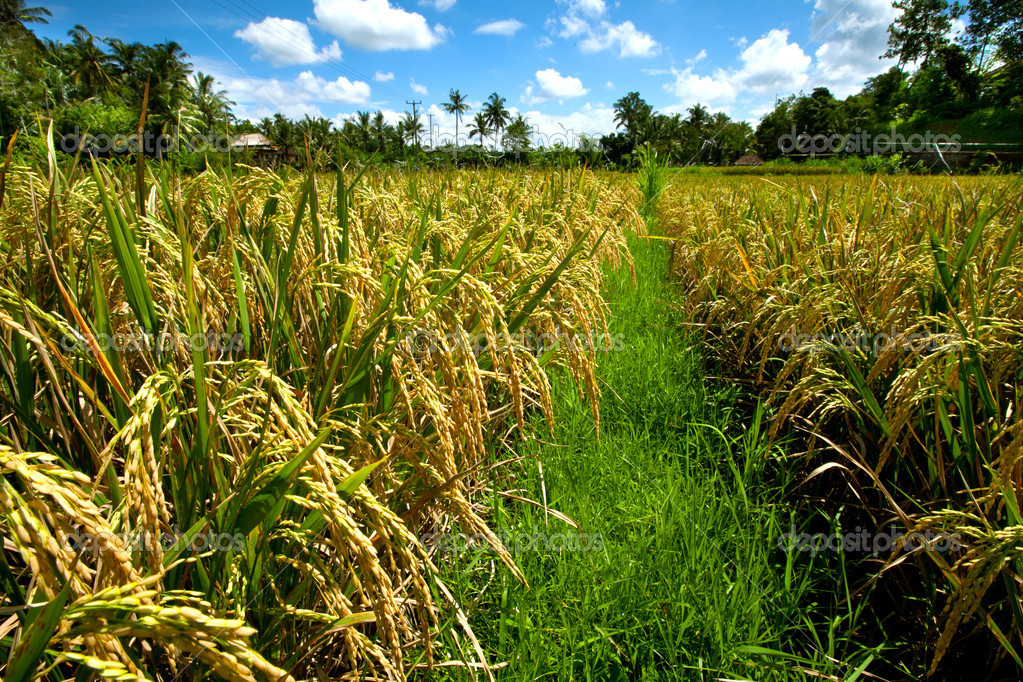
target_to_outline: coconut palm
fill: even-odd
[[[370,142],[372,131],[372,122],[370,112],[366,111],[357,111],[355,117],[354,122],[358,130],[361,150],[365,152],[369,152],[371,146]]]
[[[80,23],[68,32],[72,40],[67,47],[68,55],[72,68],[70,75],[73,82],[77,85],[90,97],[95,96],[113,82],[109,74],[109,70],[112,60],[96,43],[96,38]]]
[[[48,24],[46,17],[53,16],[48,9],[41,7],[26,7],[24,0],[0,0],[0,34],[5,35],[11,30],[20,31],[27,31],[25,24],[35,23],[40,24]]]
[[[485,138],[491,134],[490,127],[487,116],[484,112],[477,112],[470,126],[469,140],[478,136],[481,145]]]
[[[404,138],[413,142],[418,148],[419,142],[419,137],[424,134],[425,130],[420,116],[414,116],[410,113],[407,113],[402,121],[404,129]]]
[[[281,148],[286,157],[290,150],[294,148],[296,144],[296,126],[291,120],[279,113],[276,113],[273,118],[262,118],[257,127],[259,130],[272,144]]]
[[[216,82],[213,77],[200,72],[195,75],[193,102],[202,120],[205,132],[210,133],[216,124],[223,119],[225,115],[229,113],[230,107],[234,102],[228,100],[226,91],[216,89]]]
[[[455,162],[457,165],[457,155],[459,143],[459,125],[462,115],[468,112],[471,107],[466,103],[466,99],[457,88],[449,91],[449,101],[441,105],[442,109],[448,113],[454,115],[456,120],[455,155]]]
[[[627,134],[636,144],[643,137],[652,113],[652,107],[641,98],[637,92],[631,92],[614,103],[614,120],[618,128],[625,128]]]
[[[387,135],[387,125],[383,112],[378,110],[373,117],[371,125],[371,131],[374,139],[377,145],[377,151],[382,152],[386,143]]]
[[[495,137],[495,149],[501,132],[511,119],[510,113],[505,106],[506,100],[495,92],[489,98],[484,106],[484,112],[491,131]]]
[[[317,160],[321,161],[325,158],[329,158],[333,152],[333,125],[330,120],[323,117],[312,118],[307,114],[304,119],[295,124],[297,136],[303,144],[308,145],[310,152],[314,153],[314,158],[319,157]]]
[[[137,78],[142,59],[145,52],[145,46],[138,42],[126,43],[120,40],[110,38],[105,41],[110,49],[110,56],[116,71],[119,76],[133,81]]]
[[[687,110],[690,116],[687,119],[687,123],[698,131],[702,133],[711,122],[711,116],[707,108],[698,103]]]
[[[146,49],[139,68],[140,77],[149,81],[149,107],[150,117],[157,121],[167,117],[191,99],[191,89],[188,82],[188,77],[191,72],[191,64],[186,61],[187,55],[179,44],[173,41],[168,41]]]

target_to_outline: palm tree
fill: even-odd
[[[458,89],[452,89],[449,93],[449,102],[442,104],[442,109],[448,113],[454,115],[456,120],[455,154],[454,158],[457,166],[457,157],[459,142],[459,137],[458,132],[460,120],[463,114],[467,113],[471,107],[466,103],[465,98]]]
[[[46,17],[53,16],[48,9],[41,7],[26,7],[24,0],[0,0],[0,34],[5,34],[11,29],[23,31],[27,31],[25,24],[35,23],[42,24],[48,24]]]
[[[653,108],[641,98],[637,92],[631,92],[614,103],[615,114],[614,120],[618,128],[625,128],[627,135],[637,142],[644,133],[649,121]]]
[[[688,109],[689,116],[686,122],[698,131],[702,132],[709,123],[711,118],[708,109],[697,102],[697,104]]]
[[[84,26],[79,24],[68,32],[72,40],[68,47],[70,60],[72,64],[71,79],[76,85],[80,85],[89,96],[94,96],[107,85],[114,83],[107,70],[112,61],[110,56],[102,51],[96,44],[96,39]]]
[[[505,108],[506,100],[494,92],[490,97],[484,107],[484,112],[491,130],[495,136],[495,150],[497,145],[497,140],[501,132],[511,119],[510,112]]]
[[[187,55],[179,44],[171,40],[146,49],[139,68],[139,77],[149,82],[148,119],[163,132],[169,128],[176,131],[182,108],[191,103],[192,91],[188,82],[188,77],[191,72],[191,64],[186,61]]]
[[[283,149],[285,156],[288,156],[290,150],[294,148],[296,135],[296,126],[291,120],[279,113],[276,113],[273,118],[262,118],[256,128],[274,145]]]
[[[367,111],[356,111],[355,124],[359,132],[361,143],[361,150],[365,152],[370,152],[371,122],[371,114]]]
[[[387,139],[387,126],[383,112],[378,110],[373,117],[371,125],[371,130],[374,138],[377,144],[377,151],[382,153]]]
[[[470,128],[469,138],[470,140],[474,137],[478,137],[482,145],[485,138],[491,134],[488,120],[486,114],[482,111],[476,113]]]
[[[317,161],[322,161],[323,158],[329,158],[333,151],[333,142],[332,138],[333,126],[330,120],[323,117],[312,118],[307,114],[303,120],[296,123],[296,131],[308,146],[311,152],[316,152]]]
[[[418,149],[419,137],[425,132],[420,116],[414,116],[410,113],[406,113],[405,118],[401,121],[404,125],[404,138],[407,140],[412,140]]]
[[[107,39],[106,42],[110,49],[110,56],[119,75],[133,80],[138,74],[141,60],[145,50],[145,46],[138,42],[126,43],[117,39]]]
[[[234,102],[228,100],[226,91],[216,89],[216,83],[213,77],[199,72],[195,75],[193,102],[203,122],[205,132],[210,133],[218,121],[222,120],[229,111]]]

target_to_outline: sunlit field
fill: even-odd
[[[1020,648],[1020,539],[1021,187],[1019,179],[852,175],[716,177],[667,172],[649,152],[637,174],[571,169],[406,170],[350,163],[335,173],[237,166],[197,173],[154,162],[110,164],[65,157],[51,147],[38,164],[10,163],[4,174],[0,224],[0,400],[2,643],[8,679],[513,679],[838,679],[954,676],[977,659],[992,671],[1012,669]]]
[[[604,330],[607,314],[600,292],[603,268],[629,262],[624,233],[641,230],[632,191],[585,172],[408,175],[388,170],[316,175],[237,168],[234,175],[118,172],[59,163],[51,153],[48,166],[10,168],[2,225],[3,439],[2,509],[5,607],[48,602],[35,620],[10,619],[4,629],[10,676],[91,669],[105,677],[271,679],[359,671],[400,679],[414,665],[453,657],[432,647],[439,612],[453,605],[419,536],[449,525],[487,537],[510,571],[518,570],[491,530],[476,494],[485,478],[494,434],[519,433],[535,413],[552,420],[550,367],[567,367],[597,416],[594,350],[568,344],[531,345],[532,337],[557,339]]]
[[[954,642],[969,641],[976,661],[1018,660],[1023,615],[1020,611],[1020,404],[1023,364],[1023,185],[1018,178],[860,176],[820,179],[767,178],[680,180],[663,196],[659,216],[664,232],[672,238],[671,267],[680,287],[678,299],[687,321],[726,376],[764,399],[773,412],[772,436],[797,435],[801,452],[788,455],[805,477],[793,490],[800,507],[817,515],[815,530],[859,534],[861,526],[876,532],[888,525],[936,539],[935,544],[896,542],[853,567],[848,600],[867,599],[882,613],[874,629],[916,659],[933,675]],[[988,641],[997,653],[982,652]]]

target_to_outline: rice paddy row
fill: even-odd
[[[182,178],[167,166],[116,171],[59,161],[52,147],[41,167],[5,168],[5,198],[0,215],[0,395],[4,416],[0,423],[0,574],[8,617],[0,635],[11,680],[89,672],[123,680],[220,677],[237,681],[355,675],[403,678],[418,667],[444,662],[455,653],[437,649],[438,614],[452,605],[421,536],[449,525],[486,539],[515,576],[520,571],[489,525],[480,498],[495,434],[524,432],[539,416],[553,419],[549,369],[563,366],[599,421],[594,347],[562,341],[606,332],[601,266],[628,264],[625,233],[641,229],[631,189],[585,172],[407,175],[368,169],[329,176],[245,169]]]
[[[686,321],[702,336],[725,376],[766,397],[773,410],[772,435],[797,434],[807,450],[792,459],[806,481],[799,488],[806,514],[820,514],[817,530],[828,532],[878,531],[892,524],[902,533],[932,534],[955,541],[950,552],[895,543],[879,556],[861,555],[852,600],[870,603],[883,619],[871,636],[900,643],[898,675],[976,674],[980,660],[992,676],[1023,669],[1023,614],[1020,610],[1023,524],[1020,513],[1022,440],[1020,413],[1023,384],[1023,186],[1018,178],[882,177],[857,176],[844,178],[679,179],[660,197],[659,220],[673,240],[672,267],[681,288],[679,300]]]

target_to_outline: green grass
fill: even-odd
[[[611,333],[620,350],[599,354],[598,375],[603,393],[599,442],[590,412],[566,376],[554,377],[555,437],[519,443],[518,479],[494,486],[542,502],[578,523],[578,532],[540,507],[495,495],[492,525],[506,529],[510,536],[576,533],[601,536],[603,551],[575,552],[533,548],[514,556],[530,587],[521,584],[487,552],[447,554],[442,571],[462,604],[476,604],[468,614],[473,629],[491,663],[508,662],[494,673],[497,680],[736,679],[804,679],[801,667],[849,676],[856,666],[829,663],[819,650],[839,658],[852,617],[818,604],[813,624],[801,610],[811,599],[811,576],[821,572],[803,556],[782,554],[775,541],[789,524],[788,512],[776,504],[782,484],[767,473],[776,470],[762,434],[760,411],[748,416],[735,407],[736,391],[714,385],[706,378],[700,353],[682,334],[667,299],[672,293],[661,243],[632,242],[638,281],[626,270],[609,277],[606,294],[612,309]],[[786,651],[791,657],[759,651],[752,647]],[[535,432],[547,435],[539,422]]]

